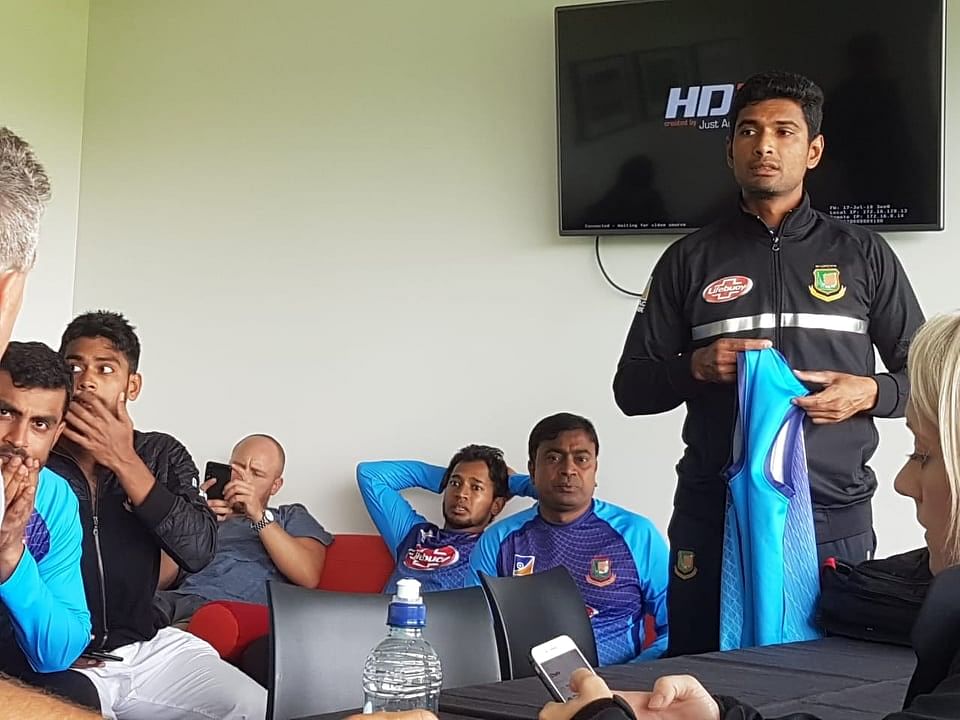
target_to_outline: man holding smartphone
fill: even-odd
[[[167,624],[184,624],[204,603],[215,600],[233,600],[262,604],[267,604],[266,585],[268,581],[286,582],[309,588],[317,588],[324,565],[326,548],[335,540],[302,504],[293,504],[269,507],[270,500],[282,488],[285,453],[279,442],[269,435],[255,434],[241,440],[232,451],[229,465],[208,464],[209,473],[219,474],[219,467],[224,467],[227,476],[217,497],[207,497],[207,503],[219,522],[217,551],[212,561],[200,571],[187,576],[175,589],[157,593],[155,605]],[[209,493],[221,480],[209,476],[201,489]]]

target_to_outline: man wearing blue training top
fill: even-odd
[[[668,549],[660,534],[648,519],[616,506],[594,498],[599,444],[595,428],[587,418],[567,413],[560,413],[541,420],[532,430],[528,444],[530,473],[539,501],[537,505],[502,521],[488,529],[478,543],[471,560],[472,583],[478,583],[480,571],[490,576],[528,575],[562,566],[570,572],[583,596],[592,624],[601,666],[659,657],[667,646],[666,592],[668,581]],[[653,616],[658,637],[644,650],[644,616]]]
[[[0,458],[7,502],[0,531],[0,670],[33,683],[44,682],[54,689],[92,702],[92,695],[74,692],[86,683],[78,676],[59,681],[89,643],[91,627],[80,567],[82,538],[77,499],[63,478],[42,467],[62,430],[72,391],[72,378],[60,355],[44,344],[11,342],[0,360]],[[56,673],[58,677],[47,682],[40,673]]]
[[[469,445],[456,453],[446,468],[415,461],[385,461],[360,463],[357,468],[358,486],[370,516],[397,561],[397,566],[384,591],[394,593],[398,579],[411,578],[418,579],[424,592],[462,588],[469,571],[470,556],[482,532],[501,511],[510,495],[534,496],[529,477],[524,475],[511,476],[500,449],[482,445]],[[415,511],[401,494],[402,490],[416,487],[443,494],[444,527],[440,528]]]

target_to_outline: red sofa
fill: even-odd
[[[334,542],[328,549],[318,589],[345,592],[380,593],[386,584],[395,566],[395,560],[379,535],[351,534],[337,534]],[[203,606],[192,617],[187,630],[210,643],[224,659],[236,663],[250,643],[266,634],[269,629],[269,615],[267,606],[234,601],[214,601]],[[652,616],[646,616],[644,647],[649,646],[655,638],[656,629]]]
[[[346,592],[380,593],[395,567],[395,560],[379,535],[353,534],[337,534],[334,543],[328,547],[325,562],[318,589]],[[193,615],[187,630],[208,642],[226,659],[235,663],[250,643],[269,632],[268,608],[262,605],[232,601],[214,601],[203,606]]]

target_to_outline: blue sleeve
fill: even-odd
[[[399,546],[415,525],[426,522],[425,518],[414,510],[408,501],[399,492],[409,488],[423,488],[439,494],[445,468],[416,461],[378,461],[358,463],[356,472],[359,489],[368,513],[391,552],[395,557]]]
[[[90,614],[87,608],[81,571],[82,536],[77,499],[64,479],[44,469],[41,474],[36,507],[49,531],[49,551],[38,563],[26,548],[16,570],[0,587],[0,599],[8,609],[19,645],[35,671],[42,673],[56,672],[68,669],[90,642],[91,632]]]
[[[666,650],[668,645],[667,592],[669,577],[669,552],[667,544],[654,525],[647,518],[606,503],[603,511],[598,511],[622,537],[631,553],[637,570],[643,598],[641,616],[638,620],[642,630],[645,626],[645,615],[653,617],[656,630],[656,640],[635,658],[636,662],[660,658]]]
[[[516,474],[509,477],[509,488],[511,496],[526,497],[537,498],[535,487],[529,475]]]

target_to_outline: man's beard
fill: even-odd
[[[750,198],[760,200],[769,200],[781,194],[780,192],[772,188],[744,187],[744,194]]]
[[[462,529],[472,527],[477,524],[470,517],[460,519],[444,510],[444,519],[447,526],[452,529]]]

